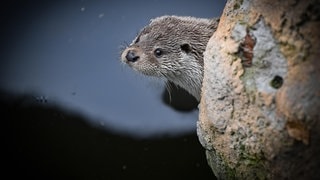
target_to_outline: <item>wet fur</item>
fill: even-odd
[[[218,19],[205,19],[190,17],[168,16],[164,16],[151,20],[150,24],[143,28],[134,40],[122,53],[121,60],[137,71],[149,76],[164,77],[175,84],[183,88],[196,98],[196,99],[200,101],[201,87],[203,76],[203,52],[204,52],[209,39],[217,28]],[[133,51],[139,55],[139,60],[135,62],[131,62],[127,61],[125,56],[129,50]],[[161,49],[163,53],[160,57],[155,56],[154,52],[157,48]]]

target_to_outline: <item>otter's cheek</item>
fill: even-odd
[[[159,77],[159,68],[156,64],[152,63],[148,60],[144,59],[141,59],[141,60],[134,63],[130,63],[132,66],[132,68],[141,73],[148,76],[152,76]]]

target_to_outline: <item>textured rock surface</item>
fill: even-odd
[[[290,0],[286,1],[270,0],[251,1],[247,0],[229,0],[222,15],[218,29],[209,42],[205,54],[205,66],[198,129],[198,135],[201,143],[207,150],[208,162],[216,176],[221,179],[240,178],[260,179],[311,178],[320,177],[320,132],[320,65],[319,61],[320,53],[320,33],[318,29],[320,25],[320,1],[300,1]]]

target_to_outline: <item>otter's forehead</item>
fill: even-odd
[[[171,17],[167,17],[165,18],[158,18],[151,21],[151,23],[142,29],[136,38],[133,42],[133,44],[142,43],[148,43],[148,45],[153,44],[158,42],[167,43],[172,42],[176,42],[179,40],[181,40],[181,36],[183,32],[181,27],[185,25],[181,24],[181,20]]]

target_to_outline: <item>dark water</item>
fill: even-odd
[[[128,136],[113,133],[97,127],[93,127],[88,124],[86,119],[78,115],[67,113],[57,107],[43,106],[29,96],[17,97],[11,98],[7,95],[1,103],[3,114],[1,129],[3,141],[2,142],[2,153],[3,157],[1,158],[2,170],[1,179],[19,179],[23,178],[42,179],[127,179],[131,178],[150,179],[173,179],[210,177],[214,177],[206,162],[203,148],[199,144],[196,135],[192,133],[173,137],[165,136],[143,139],[139,139]]]
[[[1,14],[0,45],[0,80],[2,124],[5,154],[5,172],[12,177],[30,177],[50,179],[70,178],[81,179],[126,179],[134,177],[153,178],[214,177],[206,162],[203,150],[196,137],[195,128],[198,112],[189,105],[174,99],[170,103],[161,82],[140,76],[120,64],[119,59],[121,44],[130,43],[140,29],[147,24],[151,18],[163,15],[184,15],[208,18],[220,15],[226,1],[181,1],[160,0],[146,1],[130,1],[76,0],[64,1],[8,0],[2,2],[0,9]],[[182,112],[166,104],[176,104]]]

